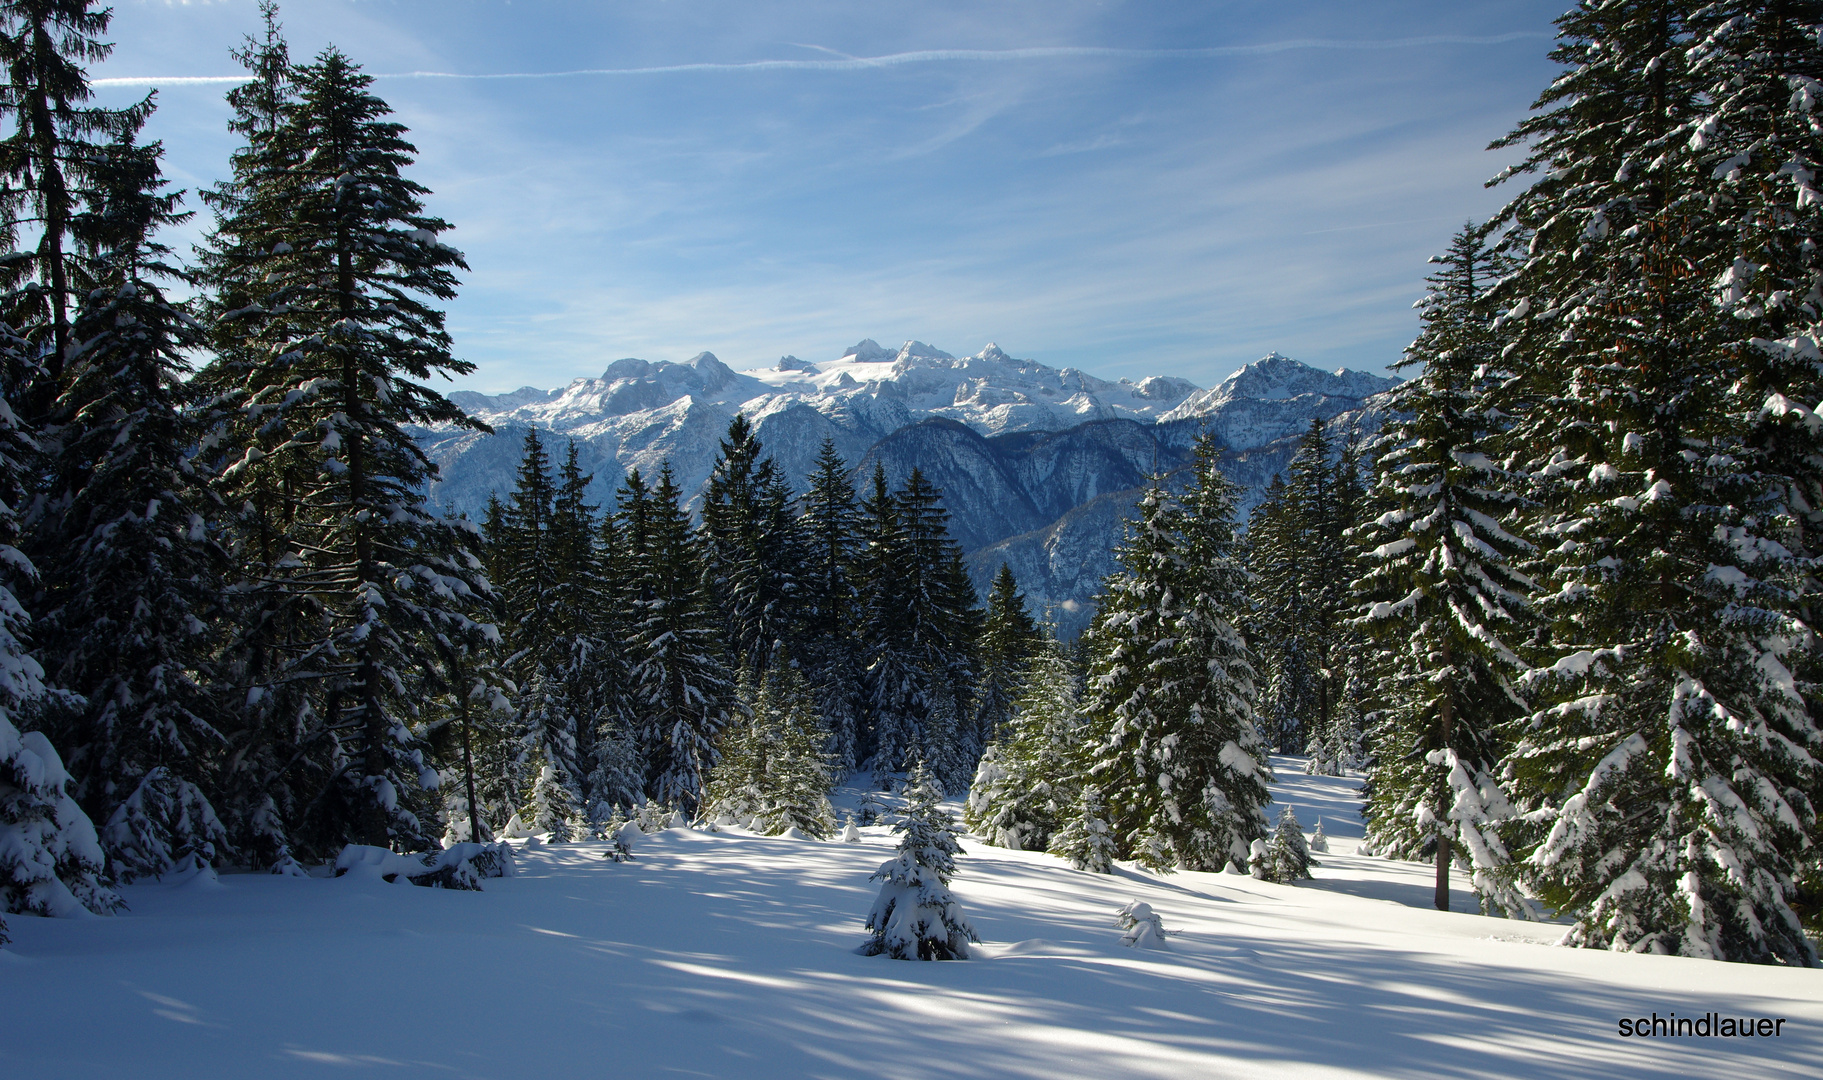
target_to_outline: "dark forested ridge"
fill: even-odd
[[[124,882],[224,868],[297,875],[355,845],[410,853],[506,836],[609,837],[631,816],[830,836],[832,784],[859,773],[882,788],[912,781],[909,835],[935,853],[888,875],[892,888],[946,882],[954,845],[938,801],[967,787],[968,825],[988,843],[1048,850],[1102,874],[1116,862],[1299,880],[1311,859],[1295,814],[1267,820],[1270,752],[1302,752],[1314,772],[1365,771],[1369,850],[1433,865],[1439,909],[1459,874],[1491,914],[1565,916],[1573,945],[1813,967],[1823,903],[1816,551],[1823,497],[1823,258],[1817,244],[1823,5],[1589,0],[1559,21],[1558,78],[1502,145],[1520,149],[1509,204],[1435,258],[1416,338],[1373,424],[1337,404],[1286,439],[1284,407],[1196,413],[1294,362],[1274,357],[1212,392],[1149,380],[1119,393],[1180,403],[1157,417],[986,435],[950,418],[912,420],[900,388],[868,399],[893,425],[847,454],[821,412],[780,409],[797,427],[701,408],[679,422],[712,447],[688,478],[668,459],[600,476],[586,443],[534,424],[494,433],[431,384],[465,372],[444,321],[466,265],[413,173],[416,151],[357,63],[337,49],[291,57],[273,7],[236,55],[249,76],[231,91],[231,177],[200,193],[208,239],[186,259],[160,238],[190,214],[142,132],[155,100],[112,111],[92,104],[86,68],[107,55],[108,12],[81,0],[0,0],[0,175],[0,882],[8,914],[113,911]],[[432,503],[439,445],[486,440],[507,481],[466,517]],[[607,384],[637,396],[732,385],[743,377],[703,356],[685,366],[618,361]],[[983,352],[1060,394],[1114,385],[1016,360]],[[957,917],[937,953],[964,955],[973,931]],[[783,457],[767,432],[822,435]],[[954,361],[914,341],[899,359]],[[923,953],[885,930],[878,951]]]

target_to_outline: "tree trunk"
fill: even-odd
[[[472,752],[469,706],[461,685],[462,680],[459,674],[455,686],[458,707],[461,713],[463,740],[463,757],[471,842],[481,842]]]
[[[1449,880],[1453,849],[1452,841],[1447,834],[1448,782],[1446,777],[1440,783],[1434,811],[1437,821],[1437,844],[1435,874],[1434,906],[1441,911],[1449,911]],[[1453,700],[1447,688],[1439,703],[1439,749],[1448,749],[1450,745]],[[1446,640],[1441,651],[1446,673],[1451,661],[1449,644]]]

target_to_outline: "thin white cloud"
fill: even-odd
[[[1130,59],[1201,59],[1270,54],[1302,50],[1385,50],[1447,45],[1496,45],[1518,40],[1548,38],[1548,32],[1520,31],[1488,36],[1438,35],[1377,40],[1295,39],[1278,42],[1185,49],[1144,49],[1080,46],[1035,47],[999,50],[953,49],[923,50],[877,56],[824,60],[765,60],[731,63],[704,62],[633,68],[595,68],[550,72],[468,73],[425,71],[373,74],[378,79],[526,80],[695,73],[787,71],[854,71],[914,64],[967,62],[972,63],[1089,58]],[[245,76],[128,76],[93,79],[90,84],[100,87],[144,87],[186,85],[236,84],[245,81]]]

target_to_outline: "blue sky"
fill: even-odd
[[[826,361],[865,336],[890,344],[913,337],[961,355],[994,340],[1012,354],[1110,377],[1174,374],[1208,386],[1271,349],[1326,367],[1383,368],[1411,338],[1427,260],[1467,218],[1486,216],[1512,193],[1482,187],[1506,160],[1484,148],[1516,122],[1550,79],[1551,22],[1568,0],[1140,3],[1000,0],[840,3],[715,0],[291,0],[281,15],[297,56],[335,43],[372,73],[421,152],[416,172],[472,267],[449,314],[458,354],[480,365],[464,388],[556,387],[624,356],[680,360],[707,348],[738,369],[792,355]],[[221,84],[172,80],[237,74],[227,50],[259,24],[253,0],[201,3],[115,0],[114,57],[91,72],[96,79],[160,79],[160,109],[149,132],[166,143],[168,175],[190,190],[223,176],[231,147]],[[133,84],[101,86],[103,101],[122,102],[145,91]]]

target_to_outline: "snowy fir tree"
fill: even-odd
[[[1252,838],[1265,831],[1266,749],[1259,736],[1257,717],[1258,686],[1254,653],[1242,630],[1249,607],[1249,582],[1235,528],[1239,488],[1219,470],[1220,449],[1206,432],[1195,443],[1190,485],[1181,498],[1182,513],[1178,519],[1183,551],[1182,611],[1175,648],[1194,661],[1177,689],[1177,706],[1185,711],[1185,727],[1173,755],[1188,764],[1187,773],[1202,777],[1201,808],[1184,816],[1195,823],[1187,843],[1173,840],[1179,856],[1186,864],[1214,870],[1245,854]]]
[[[567,842],[577,838],[575,827],[581,816],[571,789],[571,780],[558,767],[541,763],[526,806],[520,816],[532,832],[548,833],[552,842]]]
[[[703,776],[715,762],[715,740],[735,707],[733,680],[724,661],[716,613],[702,589],[703,570],[671,469],[663,468],[658,486],[645,495],[636,473],[629,477],[629,484],[638,486],[621,505],[627,529],[637,537],[632,555],[638,576],[633,586],[634,615],[628,645],[636,722],[647,770],[647,796],[693,814],[701,800]]]
[[[1266,681],[1258,711],[1263,737],[1273,750],[1290,753],[1306,735],[1309,719],[1319,713],[1320,675],[1307,633],[1309,603],[1304,577],[1303,535],[1294,518],[1282,476],[1275,475],[1262,501],[1251,514],[1248,532],[1248,560],[1253,579],[1248,635],[1261,657]]]
[[[1119,845],[1113,835],[1106,806],[1099,788],[1091,783],[1082,787],[1072,814],[1050,841],[1048,851],[1065,859],[1076,869],[1093,873],[1108,874],[1112,872],[1112,862],[1118,855]]]
[[[1121,940],[1122,944],[1136,948],[1167,949],[1166,931],[1163,927],[1161,917],[1144,901],[1132,900],[1117,912],[1116,926],[1124,932]]]
[[[352,835],[374,845],[425,842],[425,826],[409,808],[415,790],[437,782],[411,732],[423,693],[442,679],[433,641],[481,637],[484,626],[470,615],[488,588],[463,534],[427,512],[422,488],[433,467],[404,424],[471,424],[466,415],[420,380],[473,369],[452,357],[438,302],[451,298],[462,255],[436,239],[448,224],[423,212],[424,188],[404,176],[414,151],[365,76],[341,53],[329,48],[312,64],[290,69],[295,95],[235,158],[233,197],[220,203],[207,262],[218,355],[194,380],[219,420],[203,444],[224,496],[237,506],[250,634],[238,645],[250,684],[256,743],[297,745],[303,753],[242,757],[243,767],[282,770],[247,778],[260,793],[284,792],[290,805],[264,808],[283,822],[277,836],[332,845]]]
[[[707,781],[702,817],[710,822],[738,825],[766,835],[778,835],[792,829],[821,840],[835,832],[834,811],[826,795],[833,782],[826,749],[827,739],[808,685],[786,654],[752,688],[752,679],[744,680],[750,715],[725,729],[721,759]]]
[[[832,440],[825,438],[800,503],[800,528],[805,549],[799,609],[802,658],[825,727],[829,731],[835,767],[844,776],[859,766],[863,757],[863,650],[853,621],[860,609],[856,562],[859,539],[857,499],[847,469]]]
[[[883,955],[902,960],[956,960],[970,958],[969,944],[981,941],[949,890],[949,880],[955,871],[954,856],[960,852],[949,813],[939,805],[940,789],[921,762],[914,764],[907,789],[908,808],[894,830],[902,835],[896,858],[882,865],[872,878],[883,883],[865,925],[873,936],[857,950],[864,955]]]
[[[734,661],[766,668],[775,649],[790,645],[795,633],[804,545],[790,511],[790,494],[771,459],[761,457],[762,447],[745,415],[737,413],[721,446],[705,491],[701,530],[705,583],[722,610]]]
[[[1119,553],[1122,571],[1109,579],[1088,638],[1092,659],[1087,706],[1091,726],[1084,743],[1087,781],[1101,789],[1120,854],[1155,868],[1221,869],[1231,859],[1245,858],[1252,839],[1264,833],[1267,771],[1254,713],[1256,695],[1251,651],[1238,628],[1246,608],[1247,574],[1238,557],[1234,532],[1234,486],[1217,470],[1217,450],[1207,437],[1199,440],[1193,483],[1180,505],[1156,484],[1140,500],[1137,519]]]
[[[92,822],[71,793],[71,778],[47,733],[18,726],[47,702],[43,671],[24,641],[30,617],[20,599],[36,591],[37,571],[24,551],[20,512],[55,449],[48,444],[45,416],[76,345],[73,321],[94,269],[82,255],[118,249],[102,228],[121,207],[118,198],[135,180],[156,199],[156,184],[143,173],[156,154],[132,143],[151,103],[120,112],[93,107],[84,63],[102,60],[112,48],[100,41],[112,13],[81,0],[0,6],[0,40],[6,43],[4,91],[0,93],[0,116],[12,130],[0,144],[0,324],[0,902],[0,912],[63,915],[114,910],[119,900],[103,883],[105,857]],[[22,224],[38,243],[28,252],[18,248]],[[79,227],[90,244],[87,252],[74,250]]]
[[[1760,413],[1792,371],[1779,345],[1741,340],[1768,324],[1798,331],[1816,316],[1809,269],[1800,294],[1756,294],[1754,254],[1791,250],[1786,272],[1814,257],[1815,193],[1806,168],[1791,169],[1791,142],[1756,144],[1815,107],[1808,66],[1817,46],[1794,44],[1791,22],[1776,14],[1726,26],[1730,5],[1588,3],[1561,18],[1555,59],[1565,70],[1503,144],[1525,148],[1512,174],[1537,176],[1495,219],[1519,268],[1493,289],[1507,364],[1511,453],[1538,479],[1542,508],[1532,525],[1543,553],[1535,569],[1549,641],[1524,686],[1532,714],[1518,723],[1503,777],[1527,827],[1517,839],[1527,886],[1552,907],[1575,914],[1569,944],[1811,966],[1818,959],[1793,906],[1804,865],[1816,861],[1819,731],[1797,678],[1815,654],[1805,599],[1802,493],[1813,471]],[[1787,79],[1788,104],[1749,106],[1732,81],[1757,64],[1762,104],[1768,80]],[[1800,395],[1815,386],[1814,362],[1789,388]]]
[[[527,683],[540,670],[554,665],[560,645],[556,611],[565,575],[557,557],[553,520],[556,493],[548,452],[537,429],[528,427],[514,488],[502,505],[500,517],[488,537],[487,573],[498,594],[503,631],[512,647],[512,675]]]
[[[989,593],[978,646],[979,672],[973,737],[984,747],[999,735],[1001,727],[1009,721],[1029,662],[1043,646],[1043,636],[1028,610],[1010,566],[1002,562]]]
[[[1012,717],[981,758],[968,797],[965,821],[970,831],[993,845],[1019,850],[1045,851],[1053,836],[1076,811],[1079,781],[1076,771],[1085,724],[1077,679],[1060,642],[1045,639],[1028,663],[1021,690],[1010,709]]]
[[[23,638],[28,619],[15,590],[30,583],[35,571],[16,544],[20,530],[12,508],[22,500],[22,463],[34,448],[10,401],[20,375],[30,370],[28,344],[0,322],[0,374],[6,393],[0,397],[0,902],[0,945],[6,940],[4,913],[64,916],[114,910],[120,901],[102,882],[104,856],[91,821],[69,792],[70,778],[49,739],[40,731],[21,733],[14,719],[45,696],[42,668],[28,651]]]
[[[67,917],[89,912],[104,913],[118,909],[120,900],[103,882],[103,853],[94,826],[68,792],[70,778],[49,740],[40,732],[20,733],[5,713],[0,713],[0,901],[0,912]],[[14,669],[0,692],[10,696],[30,678]],[[0,917],[0,940],[4,940],[5,922]]]
[[[920,756],[941,783],[955,788],[964,785],[975,763],[968,747],[957,744],[956,733],[968,708],[973,674],[973,644],[977,628],[970,612],[976,600],[961,566],[961,551],[947,535],[947,513],[940,504],[941,493],[914,467],[899,492],[889,491],[884,470],[876,465],[869,497],[862,502],[862,553],[858,560],[862,591],[860,626],[867,649],[864,682],[868,720],[864,747],[873,759],[876,783]]]
[[[1500,414],[1486,397],[1497,352],[1482,294],[1494,275],[1490,255],[1475,228],[1464,228],[1441,258],[1420,314],[1425,327],[1400,366],[1423,366],[1419,375],[1396,390],[1399,413],[1377,448],[1375,505],[1384,511],[1355,531],[1366,569],[1356,588],[1366,606],[1355,622],[1382,644],[1384,674],[1377,695],[1384,703],[1368,812],[1372,847],[1395,858],[1429,858],[1435,865],[1435,907],[1449,911],[1449,870],[1459,862],[1485,882],[1505,872],[1503,866],[1473,864],[1469,847],[1456,843],[1456,801],[1440,751],[1448,750],[1452,768],[1467,769],[1481,785],[1492,785],[1504,749],[1500,729],[1519,712],[1512,681],[1525,667],[1518,653],[1533,625],[1528,599],[1535,585],[1514,566],[1534,548],[1510,530],[1522,505],[1518,480],[1492,458],[1492,440],[1500,434]],[[1485,858],[1499,849],[1483,844],[1472,849]]]
[[[224,553],[206,524],[217,515],[217,501],[187,455],[195,434],[182,413],[186,352],[201,345],[201,329],[184,306],[167,300],[162,285],[188,282],[152,231],[184,220],[159,176],[158,147],[137,145],[134,123],[108,149],[72,233],[92,287],[77,310],[73,344],[46,414],[48,471],[24,541],[41,575],[29,605],[40,613],[35,634],[52,683],[75,694],[48,703],[41,723],[65,750],[79,800],[98,823],[123,815],[136,843],[111,849],[114,872],[125,879],[170,868],[178,850],[216,852],[221,836],[203,786],[210,785],[225,712],[214,653],[222,616]],[[198,812],[143,818],[140,810],[174,801]],[[214,834],[160,836],[166,825],[214,829]]]
[[[1309,870],[1315,864],[1293,807],[1287,805],[1281,812],[1272,833],[1265,843],[1264,857],[1259,874],[1263,879],[1289,885],[1311,877]]]
[[[1348,635],[1345,622],[1354,567],[1346,534],[1360,508],[1353,453],[1341,452],[1324,422],[1314,418],[1288,468],[1288,479],[1275,478],[1249,524],[1252,612],[1250,640],[1264,659],[1266,735],[1279,752],[1292,753],[1328,738],[1340,695],[1340,660]]]

